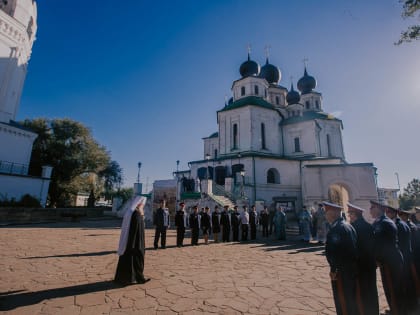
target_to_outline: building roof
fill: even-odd
[[[15,121],[11,120],[8,123],[4,122],[0,122],[0,124],[2,124],[19,129],[25,131],[30,132],[34,134],[36,134],[36,132],[29,128],[22,125]]]
[[[280,123],[284,125],[292,124],[305,121],[317,119],[326,120],[334,120],[339,122],[342,123],[341,119],[336,118],[332,115],[324,112],[306,111],[304,111],[302,116],[295,116],[287,118]]]
[[[234,109],[251,105],[254,106],[261,107],[274,110],[275,108],[273,105],[266,101],[261,97],[253,96],[248,96],[239,99],[230,104],[227,105],[222,109],[217,112],[220,112]]]
[[[219,133],[217,132],[212,133],[209,137],[205,137],[201,139],[204,139],[217,138],[219,135]]]

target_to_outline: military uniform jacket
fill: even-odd
[[[159,228],[169,227],[169,212],[167,208],[158,208],[154,216],[154,225]]]
[[[341,217],[332,224],[327,236],[326,245],[326,254],[327,260],[330,266],[331,272],[335,272],[340,271],[356,273],[357,269],[356,265],[358,256],[357,249],[357,237],[356,232],[352,226],[344,221]]]
[[[220,227],[221,214],[218,212],[213,212],[212,215],[212,224],[213,228],[216,227]]]
[[[180,210],[176,212],[175,219],[175,225],[179,228],[185,228],[187,225],[187,214],[182,210]]]
[[[375,245],[374,240],[374,230],[372,226],[362,217],[350,224],[354,227],[357,234],[357,247],[358,251],[359,259],[358,263],[361,270],[367,270],[376,269],[376,263],[374,253],[374,249]]]
[[[227,211],[223,211],[221,215],[220,224],[225,227],[229,227],[229,229],[231,225],[230,222],[230,217],[228,212]]]
[[[201,226],[201,216],[197,213],[191,213],[189,219],[190,228],[193,229],[199,230]]]
[[[398,246],[397,228],[394,222],[390,219],[384,215],[381,215],[373,224],[375,245],[374,248],[374,252],[376,261],[380,263],[391,264],[400,264],[402,261],[402,256]]]
[[[240,222],[240,216],[239,212],[232,212],[231,215],[231,225],[233,229],[238,228],[239,228]]]
[[[256,226],[258,223],[258,216],[256,211],[250,211],[249,214],[249,222],[250,226]]]
[[[261,224],[264,225],[268,225],[269,221],[269,213],[265,213],[263,210],[260,215]]]
[[[411,261],[412,248],[411,247],[411,231],[408,225],[398,217],[397,217],[395,221],[396,227],[397,225],[398,235],[398,245],[403,256],[404,260],[407,260],[407,262]]]

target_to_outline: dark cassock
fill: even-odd
[[[402,295],[403,291],[401,275],[403,274],[403,258],[398,245],[398,231],[394,222],[386,216],[384,212],[387,206],[381,204],[372,200],[370,211],[375,220],[372,225],[374,230],[374,251],[376,262],[380,269],[381,276],[385,294],[390,310],[391,314],[404,314],[405,307],[403,302],[404,300]]]
[[[218,211],[218,207],[216,206],[215,205],[215,209],[211,216],[212,224],[212,229],[214,240],[217,244],[219,241],[219,234],[221,231],[220,220],[221,222],[221,215]]]
[[[196,206],[193,207],[193,212],[190,214],[189,221],[191,232],[191,245],[198,245],[199,234],[201,222],[201,217],[199,213],[198,212],[198,207]]]
[[[230,216],[228,212],[228,206],[224,206],[224,210],[221,215],[220,223],[222,228],[222,241],[225,242],[229,242],[230,236],[231,223],[230,222]]]
[[[255,206],[252,206],[252,208],[250,212],[249,213],[249,220],[250,232],[250,236],[251,240],[255,240],[256,238],[257,229],[258,221],[258,214],[257,214]]]
[[[357,275],[358,289],[358,297],[360,300],[360,307],[365,315],[374,314],[379,314],[379,307],[377,287],[376,268],[376,263],[374,253],[374,231],[372,226],[363,218],[364,209],[349,203],[348,204],[348,212],[350,217],[350,221],[357,234],[357,242],[358,258],[357,267],[358,271]]]
[[[177,228],[177,247],[182,247],[185,235],[185,231],[187,224],[187,215],[185,211],[184,210],[185,205],[182,201],[180,204],[180,209],[176,212],[175,217],[175,224]]]
[[[144,269],[145,245],[145,229],[143,208],[146,202],[146,198],[144,197],[136,196],[131,203],[131,205],[124,215],[121,230],[118,252],[119,258],[114,281],[122,285],[126,285],[138,283],[142,284],[150,280],[150,279],[145,278],[143,273]]]
[[[337,315],[356,315],[360,314],[358,307],[356,295],[356,289],[357,261],[358,257],[357,248],[357,234],[353,227],[345,221],[341,216],[342,207],[332,203],[324,202],[327,220],[331,225],[328,233],[325,247],[326,257],[330,267],[330,276],[336,310]]]
[[[234,210],[231,214],[231,222],[232,234],[233,242],[238,242],[239,240],[239,235],[240,217],[240,213],[238,212],[237,205],[236,207],[235,205]]]

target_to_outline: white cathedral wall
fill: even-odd
[[[276,111],[263,108],[256,107],[252,107],[250,117],[251,121],[246,125],[251,127],[251,131],[250,133],[251,141],[249,149],[252,151],[259,151],[267,153],[276,154],[281,154],[282,152],[281,137],[279,125],[280,120],[280,116]],[[265,127],[265,135],[266,149],[262,149],[262,139],[261,124],[264,123]]]
[[[0,142],[3,148],[7,148],[7,150],[0,150],[0,161],[5,162],[9,162],[27,165],[28,166],[30,161],[33,143],[36,138],[36,134],[10,126],[2,124],[0,124]]]
[[[319,145],[315,135],[315,125],[313,121],[304,121],[299,123],[287,125],[283,127],[284,140],[285,144],[285,156],[300,156],[308,154],[317,154],[319,151]],[[300,145],[300,152],[295,152],[295,146],[294,139],[299,137]]]
[[[339,157],[344,159],[344,151],[342,141],[341,126],[341,122],[334,120],[317,120],[318,124],[322,127],[319,133],[321,148],[321,156],[328,157],[328,154],[327,135],[331,136],[330,137],[330,155],[335,157]]]

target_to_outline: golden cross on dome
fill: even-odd
[[[270,45],[266,45],[265,48],[266,57],[268,60],[270,51],[271,46]]]
[[[305,69],[307,66],[308,58],[306,57],[305,56],[303,60],[302,60],[304,64]]]

